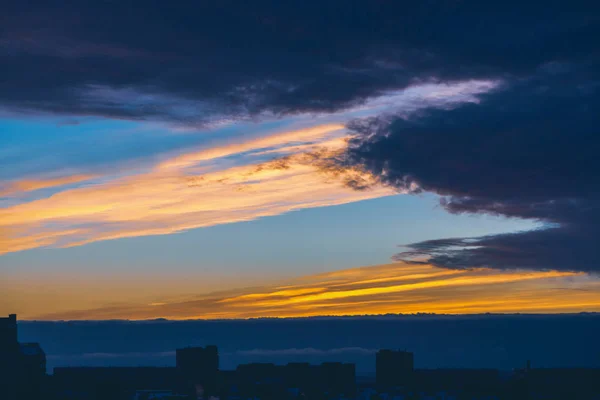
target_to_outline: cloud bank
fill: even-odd
[[[182,124],[199,124],[256,117],[266,113],[277,115],[311,112],[329,112],[357,105],[368,99],[424,81],[452,82],[468,79],[497,79],[526,75],[544,63],[587,59],[599,30],[597,15],[586,7],[566,9],[564,2],[550,1],[542,6],[514,1],[492,2],[464,1],[441,4],[437,2],[341,2],[332,0],[294,4],[270,0],[241,4],[237,2],[199,3],[191,0],[179,1],[176,8],[157,0],[134,3],[81,1],[66,7],[59,1],[12,2],[5,7],[0,20],[3,30],[0,40],[0,107],[10,112],[55,114],[69,116],[97,116],[138,120],[164,120]]]
[[[362,168],[387,186],[415,193],[426,191],[440,194],[443,207],[454,213],[483,213],[542,221],[546,228],[531,231],[475,238],[453,238],[409,244],[407,250],[395,257],[400,260],[409,260],[417,257],[435,265],[450,268],[485,267],[489,268],[542,269],[595,272],[600,271],[600,253],[597,245],[600,217],[600,187],[599,183],[600,121],[600,78],[593,70],[571,65],[557,65],[533,77],[505,84],[503,89],[481,95],[479,104],[471,103],[449,110],[428,110],[411,117],[378,117],[356,121],[350,126],[357,134],[344,154],[334,162],[342,170],[347,167]]]

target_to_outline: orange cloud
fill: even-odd
[[[310,159],[284,147],[283,152],[293,153],[284,160],[235,166],[224,169],[212,168],[205,174],[191,173],[188,167],[213,159],[238,153],[295,143],[303,150],[319,145],[339,144],[340,137],[330,137],[332,133],[339,135],[342,126],[333,124],[282,133],[181,155],[161,163],[146,172],[112,179],[105,177],[101,181],[81,187],[62,190],[49,197],[10,206],[0,210],[0,228],[10,232],[0,243],[0,254],[43,246],[71,247],[97,241],[139,236],[168,234],[195,228],[242,221],[280,214],[298,209],[336,205],[394,194],[390,189],[379,187],[360,192],[345,188],[344,179],[356,179],[361,176],[361,171],[321,171]],[[60,179],[61,183],[81,181],[84,175]],[[27,186],[22,182],[21,187],[35,187],[31,183]]]
[[[57,187],[87,181],[96,177],[94,175],[76,174],[78,175],[62,176],[64,177],[41,179],[27,179],[11,182],[5,185],[3,189],[0,189],[0,196],[7,196],[19,193],[28,192],[46,188]]]
[[[299,209],[340,204],[389,195],[393,192],[374,184],[372,177],[357,169],[344,169],[321,162],[319,155],[329,155],[345,146],[349,134],[339,122],[362,116],[398,112],[406,116],[424,107],[447,105],[451,103],[476,101],[476,94],[489,91],[499,83],[490,81],[467,81],[454,84],[431,84],[415,85],[400,91],[383,94],[340,113],[295,117],[287,120],[294,124],[314,123],[312,127],[272,133],[254,134],[250,124],[236,126],[238,131],[249,128],[248,132],[225,143],[218,141],[200,148],[188,149],[181,154],[173,154],[142,172],[134,168],[116,172],[114,176],[95,176],[80,174],[55,178],[34,177],[0,186],[0,196],[14,196],[0,212],[0,230],[7,233],[0,242],[0,254],[43,246],[67,247],[98,241],[146,235],[168,234],[194,228],[254,219]],[[59,191],[50,197],[32,201],[19,199],[14,194],[51,187]],[[257,158],[285,156],[270,163],[257,164]],[[63,186],[94,179],[83,187],[67,188]],[[348,188],[364,189],[358,192]]]
[[[303,142],[320,141],[326,138],[330,134],[344,129],[344,126],[340,124],[326,124],[314,127],[298,130],[274,134],[269,136],[256,138],[196,152],[188,153],[174,157],[157,165],[159,169],[169,169],[186,167],[202,161],[206,161],[248,151],[268,148],[272,147],[285,145],[289,147],[290,143],[295,143],[301,146]]]
[[[529,272],[514,271],[510,272],[483,269],[447,271],[428,265],[410,265],[395,263],[382,266],[359,268],[299,278],[285,284],[204,294],[200,296],[166,297],[140,304],[132,303],[127,305],[78,310],[65,310],[41,315],[42,319],[93,319],[112,318],[135,319],[162,318],[178,319],[205,318],[297,317],[323,315],[353,315],[420,312],[457,314],[464,313],[498,312],[511,313],[539,313],[600,311],[600,281],[582,273],[549,271]]]

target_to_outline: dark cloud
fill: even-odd
[[[600,35],[599,14],[589,6],[576,8],[575,2],[549,1],[542,6],[534,2],[428,1],[327,1],[290,3],[273,0],[245,2],[221,1],[212,2],[180,1],[175,4],[158,0],[147,0],[142,2],[100,1],[63,2],[51,1],[11,1],[4,5],[0,21],[0,106],[13,111],[102,116],[131,119],[164,119],[187,123],[205,122],[215,118],[244,118],[266,113],[327,112],[350,106],[391,89],[399,89],[418,81],[439,80],[447,81],[478,78],[502,78],[526,75],[544,63],[586,60],[599,52],[593,41]]]
[[[430,109],[408,118],[382,117],[356,121],[350,125],[357,133],[347,152],[335,160],[340,167],[360,167],[375,175],[381,182],[404,191],[415,192],[428,191],[442,195],[442,205],[452,213],[483,213],[541,221],[542,228],[531,231],[473,238],[453,238],[409,244],[407,251],[397,255],[396,259],[407,260],[428,256],[433,264],[449,268],[485,267],[500,268],[550,269],[600,272],[600,251],[598,245],[600,234],[600,88],[599,62],[588,63],[556,64],[542,68],[530,77],[506,82],[502,88],[481,96],[480,101],[445,110]]]
[[[591,1],[551,1],[543,2],[458,0],[446,2],[355,1],[283,2],[279,1],[217,2],[147,0],[143,2],[84,1],[67,4],[61,1],[13,1],[4,4],[0,19],[0,109],[26,113],[50,113],[70,116],[93,115],[130,119],[157,119],[195,124],[223,118],[252,118],[264,113],[328,112],[358,104],[367,98],[422,82],[485,79],[505,82],[497,91],[481,96],[481,102],[444,110],[429,110],[409,118],[383,116],[350,124],[359,136],[344,155],[322,168],[332,174],[348,168],[369,170],[384,183],[409,191],[430,191],[443,195],[443,205],[452,212],[485,213],[538,220],[546,224],[546,229],[480,238],[464,238],[414,243],[404,256],[429,255],[434,264],[447,267],[547,268],[600,271],[600,257],[595,243],[600,235],[600,167],[599,163],[600,49],[600,7]],[[348,179],[348,186],[363,190],[366,182]]]

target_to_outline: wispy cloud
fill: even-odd
[[[212,161],[225,157],[262,151],[292,144],[300,146],[299,151],[306,151],[316,147],[323,149],[329,142],[343,140],[345,133],[341,124],[329,124],[239,141],[198,151],[175,155],[144,172],[123,177],[105,177],[89,181],[92,177],[79,175],[44,181],[26,180],[13,183],[12,187],[32,190],[38,188],[87,181],[85,185],[60,191],[49,197],[14,205],[0,210],[0,227],[4,233],[1,243],[0,253],[51,245],[62,247],[74,246],[97,241],[137,236],[167,234],[205,226],[250,220],[299,209],[335,205],[388,195],[395,192],[381,187],[359,193],[344,187],[341,176],[327,176],[301,157],[289,158],[284,161],[258,162],[249,157],[239,165],[220,167]],[[282,149],[283,152],[298,154],[298,150]]]
[[[94,175],[78,174],[72,175],[48,178],[26,179],[17,180],[13,182],[9,182],[0,186],[0,197],[6,197],[22,193],[49,188],[54,188],[86,181],[93,179]]]
[[[452,107],[460,103],[477,101],[477,95],[496,89],[497,81],[473,80],[450,84],[421,84],[373,98],[360,105],[335,114],[301,115],[282,121],[251,125],[240,124],[220,136],[217,129],[205,131],[211,133],[187,139],[184,146],[147,154],[134,154],[131,159],[118,161],[109,167],[85,168],[85,174],[70,164],[57,171],[50,170],[36,176],[15,177],[0,187],[0,196],[8,197],[0,210],[0,254],[46,246],[64,247],[75,246],[97,241],[139,236],[169,234],[195,228],[255,219],[300,209],[336,205],[389,195],[400,192],[380,185],[360,168],[334,168],[322,161],[347,147],[351,134],[345,127],[346,121],[374,113],[398,112],[408,115],[426,107]],[[99,134],[98,142],[118,140],[117,136]],[[99,152],[110,152],[110,148],[98,148]],[[70,175],[63,174],[65,169],[75,171]],[[26,193],[49,188],[53,190]],[[273,125],[283,126],[278,131]]]
[[[178,169],[196,164],[205,161],[251,151],[263,150],[284,145],[296,144],[298,145],[307,146],[306,142],[317,141],[321,141],[333,132],[337,132],[343,130],[344,126],[340,124],[327,124],[304,129],[278,133],[264,137],[260,137],[247,140],[240,140],[236,142],[225,145],[196,152],[189,152],[179,156],[174,157],[163,162],[158,165],[158,169]]]

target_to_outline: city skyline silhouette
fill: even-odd
[[[596,400],[600,400],[600,156],[600,3],[591,1],[443,0],[174,0],[3,0],[0,9],[0,400]]]

